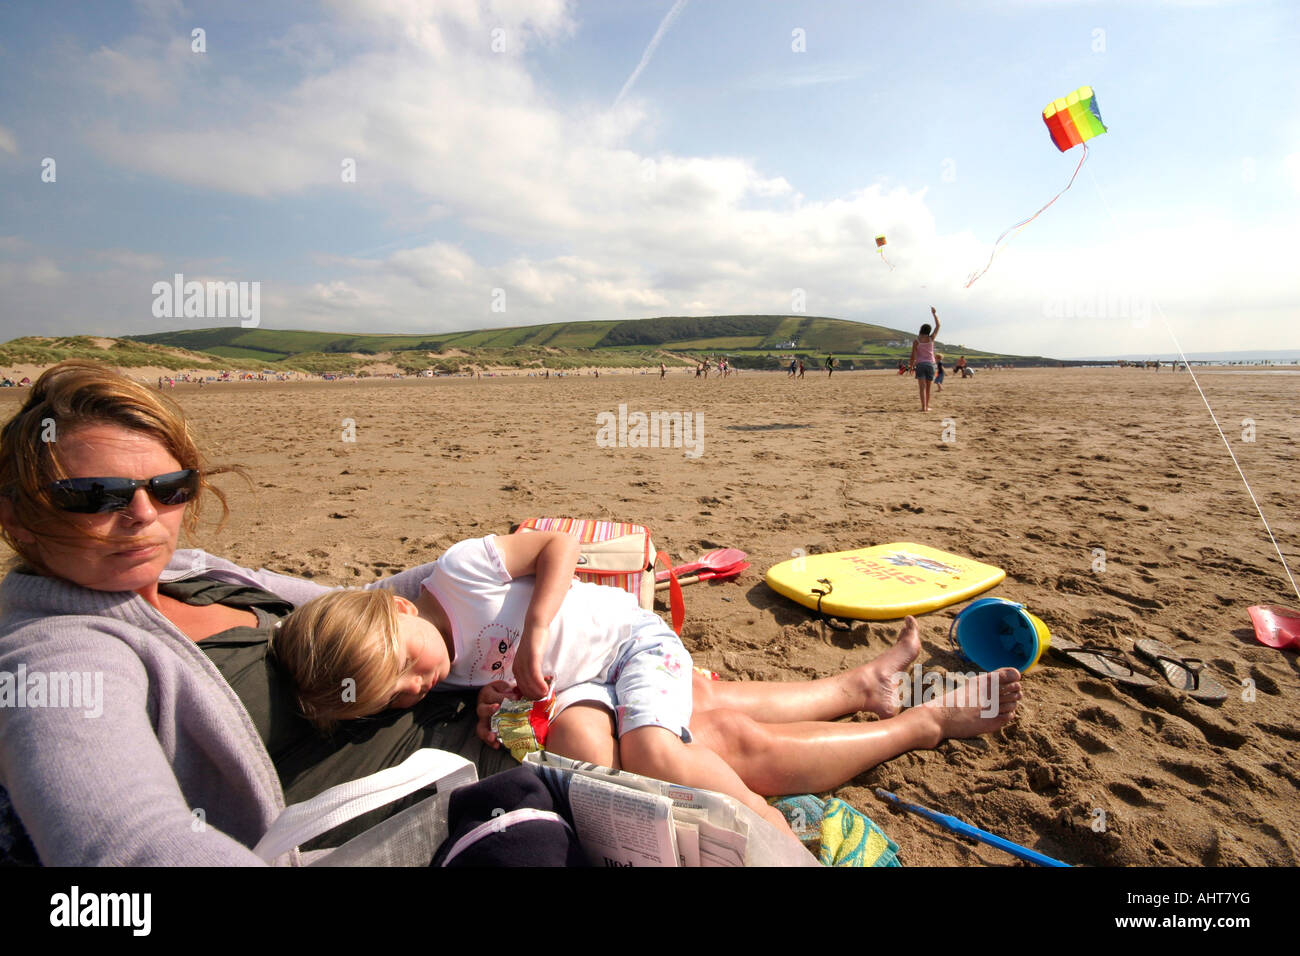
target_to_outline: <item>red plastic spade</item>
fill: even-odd
[[[1300,650],[1300,612],[1278,605],[1253,606],[1248,609],[1253,623],[1257,640],[1264,645],[1281,649]]]
[[[729,579],[737,576],[752,565],[748,562],[743,561],[725,568],[701,570],[679,580],[680,585],[685,586],[700,581]],[[669,582],[665,580],[656,584],[656,591],[664,590],[669,587]]]
[[[721,548],[704,553],[696,561],[686,563],[668,570],[659,571],[656,575],[656,582],[667,582],[670,576],[680,578],[702,570],[710,570],[715,571],[733,566],[744,561],[747,556],[745,552],[732,548]]]

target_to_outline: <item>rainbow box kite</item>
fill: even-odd
[[[1063,152],[1108,130],[1102,121],[1093,91],[1090,86],[1083,86],[1067,96],[1054,101],[1043,109],[1043,119],[1058,150]]]

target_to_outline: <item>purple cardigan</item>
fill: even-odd
[[[151,605],[134,593],[92,591],[56,578],[13,572],[0,581],[0,781],[45,865],[260,865],[251,850],[285,805],[276,770],[244,707],[204,652]],[[203,575],[223,582],[257,585],[297,605],[331,589],[312,582],[263,570],[253,571],[198,550],[179,550],[160,578],[165,583]],[[425,565],[373,584],[414,599],[431,566]],[[295,850],[275,862],[300,863]]]

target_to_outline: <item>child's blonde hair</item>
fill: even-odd
[[[296,685],[299,704],[305,716],[320,729],[330,731],[340,721],[374,714],[386,709],[400,666],[400,655],[396,595],[382,588],[332,591],[302,605],[285,617],[271,643],[272,652],[289,672]]]

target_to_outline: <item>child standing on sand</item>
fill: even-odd
[[[918,385],[922,412],[928,412],[930,407],[930,390],[936,374],[935,344],[940,325],[936,310],[932,307],[931,311],[935,321],[933,335],[929,323],[921,325],[919,337],[913,342],[910,363],[915,370],[915,375]]]
[[[383,589],[333,591],[304,604],[285,618],[272,650],[294,678],[303,712],[318,726],[413,705],[432,689],[514,685],[525,699],[542,700],[555,691],[554,714],[546,747],[566,756],[599,762],[614,749],[621,768],[662,780],[729,794],[781,828],[785,822],[710,745],[692,739],[690,728],[694,699],[691,659],[678,638],[655,613],[640,608],[634,596],[618,588],[574,581],[580,546],[575,538],[555,531],[464,540],[440,557],[414,603]],[[880,696],[921,650],[915,622],[909,619],[896,646],[876,661],[821,683],[834,688],[860,683],[878,688],[847,704],[849,711],[868,708],[887,719],[860,735],[853,725],[792,723],[772,726],[772,747],[732,755],[764,778],[802,772],[797,761],[813,760],[842,782],[881,760],[953,736],[971,736],[992,731],[1010,721],[1020,697],[1019,673],[1009,669],[983,677],[982,701],[960,705],[946,700],[897,715],[897,704]],[[751,766],[763,753],[786,753],[778,768]],[[617,731],[597,712],[602,730],[593,729],[591,704],[612,712]],[[822,703],[805,708],[808,721],[845,706]],[[799,697],[793,685],[782,685],[785,702]]]

